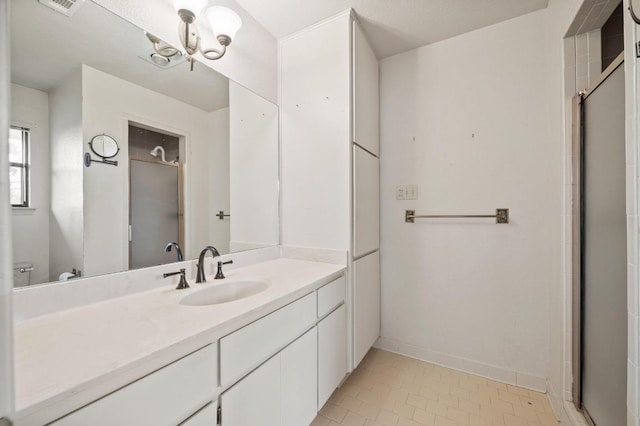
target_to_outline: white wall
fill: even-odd
[[[561,247],[562,241],[562,125],[562,24],[570,4],[551,1],[550,8],[382,60],[381,64],[381,185],[382,331],[381,346],[511,383],[544,390],[550,367],[551,296],[562,289]],[[404,224],[404,209],[415,209],[418,214],[492,214],[497,207],[510,208],[511,224],[498,226],[491,220],[416,220],[416,224]],[[418,201],[395,201],[395,185],[418,184]],[[554,326],[561,329],[563,316]]]
[[[215,215],[221,210],[229,215],[230,209],[230,181],[229,124],[229,107],[210,112],[210,133],[212,142],[210,146],[209,182],[210,193],[209,202],[209,243],[218,249],[221,254],[229,253],[230,229],[231,218],[227,217],[221,220]]]
[[[93,136],[104,133],[113,137],[119,143],[120,151],[114,159],[119,162],[117,167],[99,164],[84,169],[85,193],[84,213],[85,241],[85,275],[96,275],[128,269],[128,238],[127,227],[129,223],[128,184],[128,122],[132,121],[185,137],[187,150],[185,173],[185,259],[196,257],[201,248],[208,244],[209,208],[209,179],[208,175],[210,135],[210,114],[204,111],[84,65],[82,69],[83,101],[83,118],[84,150],[89,151],[87,143]]]
[[[82,76],[79,69],[56,89],[49,94],[49,118],[51,138],[51,206],[50,229],[50,276],[48,281],[56,281],[61,273],[75,268],[82,269],[83,261],[83,171],[82,155],[83,151],[82,114]]]
[[[277,40],[238,4],[233,0],[216,0],[215,4],[231,8],[240,15],[243,25],[222,59],[215,61],[203,60],[202,62],[229,78],[250,89],[274,103],[277,102]],[[175,46],[181,46],[178,35],[178,28],[179,18],[170,1],[146,0],[95,0],[99,4]],[[202,46],[211,47],[219,46],[207,24],[205,19],[198,19],[197,23],[202,37]]]
[[[230,100],[229,120],[230,160],[230,208],[231,214],[230,247],[232,252],[248,249],[277,245],[279,241],[279,202],[278,197],[279,173],[278,160],[279,154],[278,139],[278,107],[234,82],[230,82],[229,90]]]
[[[16,263],[23,262],[33,263],[35,270],[30,273],[31,284],[49,282],[49,250],[50,186],[50,150],[48,93],[19,85],[11,84],[11,123],[20,126],[30,128],[30,207],[35,210],[13,209],[12,225],[13,241],[13,255]],[[18,274],[15,284],[28,284],[29,275]]]

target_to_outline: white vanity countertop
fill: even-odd
[[[29,419],[26,424],[52,420],[165,365],[295,300],[340,276],[346,268],[342,265],[287,259],[279,259],[228,271],[226,280],[218,281],[208,276],[208,282],[203,284],[190,283],[191,288],[187,290],[175,290],[178,280],[177,276],[167,279],[171,284],[152,290],[47,315],[18,323],[15,328],[16,419]],[[207,306],[186,306],[178,304],[181,298],[204,287],[237,280],[261,280],[267,282],[268,288],[258,294],[232,302]]]

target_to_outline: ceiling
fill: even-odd
[[[275,0],[271,1],[259,0],[235,0],[244,8],[273,35],[277,38],[284,37],[350,8],[355,10],[371,43],[379,59],[383,58],[471,31],[538,10],[548,7],[548,0]]]
[[[146,60],[153,51],[149,41],[142,30],[91,1],[85,2],[71,18],[42,5],[34,0],[11,0],[11,77],[13,83],[47,92],[56,88],[84,64],[117,77],[207,111],[212,111],[228,106],[228,79],[204,64],[196,63],[193,72],[189,72],[189,66],[185,61],[172,68],[162,69]]]

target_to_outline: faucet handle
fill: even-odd
[[[222,265],[228,264],[232,264],[233,262],[234,261],[230,260],[225,262],[219,261],[218,262],[218,267],[216,275],[214,278],[215,279],[224,279],[225,277],[222,271]]]
[[[180,274],[180,280],[178,285],[175,289],[185,289],[189,288],[188,282],[186,280],[186,269],[182,268],[180,270],[176,272],[166,273],[163,274],[163,277],[166,278],[170,276],[176,275]]]

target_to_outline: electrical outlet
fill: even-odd
[[[418,200],[418,189],[417,185],[400,185],[396,187],[396,200]]]

